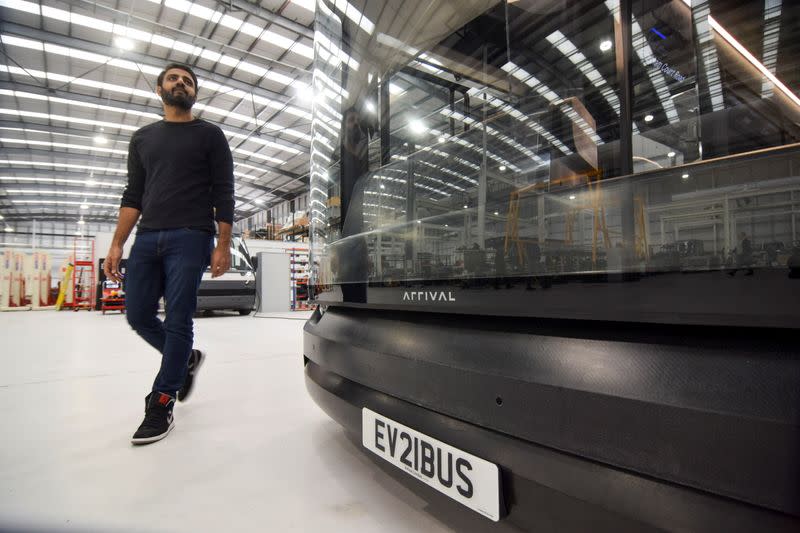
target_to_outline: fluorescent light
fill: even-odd
[[[174,40],[144,31],[103,20],[48,6],[40,6],[30,2],[16,0],[2,2],[3,7],[25,11],[63,22],[67,22],[95,30],[113,34],[119,37],[176,50],[195,56],[201,56],[206,49],[191,44]],[[179,0],[166,0],[164,5],[190,15],[198,17],[259,39],[310,59],[314,57],[312,48],[279,34],[228,15],[224,15],[190,2]],[[234,57],[215,53],[218,62],[239,68],[257,66]],[[291,78],[287,78],[291,84]]]
[[[126,183],[122,182],[99,182],[92,180],[66,179],[60,178],[27,177],[13,176],[0,176],[0,182],[5,181],[14,181],[40,183],[57,184],[67,184],[91,187],[100,186],[124,188]]]
[[[345,16],[356,24],[370,36],[375,31],[375,24],[369,19],[358,9],[356,7],[345,0],[334,0],[329,3],[335,4],[336,8],[345,14]],[[328,6],[320,6],[325,8]]]
[[[609,51],[612,47],[612,42],[609,40],[605,40],[600,43],[600,50],[604,52]]]
[[[653,120],[654,120],[654,116],[651,114],[649,114],[644,117],[644,121],[649,123],[650,122]]]
[[[84,202],[65,200],[11,200],[12,203],[17,204],[51,205],[62,205],[79,206]],[[91,206],[115,208],[119,208],[119,204],[114,204],[95,202],[85,202],[86,203]]]
[[[0,220],[3,220],[4,217],[1,215],[0,216]]]
[[[123,50],[131,50],[135,47],[133,41],[127,38],[116,36],[113,40],[115,46]]]
[[[96,54],[89,54],[77,49],[63,47],[33,40],[19,38],[6,34],[1,34],[3,43],[9,46],[18,46],[72,58],[83,59],[97,64],[108,65],[139,73],[143,72],[154,77],[160,73],[161,68]],[[1,66],[0,70],[22,76],[31,75],[59,81],[131,94],[160,102],[160,98],[151,91],[142,91],[91,80],[87,80],[50,72],[46,73],[40,71],[26,70],[16,67]],[[309,112],[294,106],[288,106],[284,103],[208,80],[199,79],[199,83],[202,87],[204,92],[208,91],[223,94],[236,98],[252,100],[259,104],[303,118],[310,119]]]
[[[575,110],[562,99],[551,89],[545,84],[540,81],[534,76],[512,62],[508,62],[502,66],[503,70],[533,89],[552,104],[555,105],[586,133],[598,145],[603,144],[602,140],[597,134]],[[566,55],[571,61],[577,65],[583,64],[583,60],[573,54]],[[563,38],[563,34],[559,32],[555,32],[547,37],[548,40]],[[585,64],[586,68],[584,74],[591,79],[589,66]],[[603,94],[608,99],[612,97],[607,94],[614,96],[613,93]],[[566,39],[563,44],[569,43]],[[609,100],[610,103],[614,100]],[[574,47],[570,42],[569,44]]]
[[[452,111],[446,108],[440,110],[440,114],[450,118],[453,118],[478,129],[485,128],[488,134],[517,150],[527,157],[531,158],[538,163],[545,163],[538,155],[528,148],[502,132],[479,122],[458,112]],[[515,172],[521,169],[509,161],[493,153],[488,153],[487,157],[497,162],[506,166]],[[465,146],[480,152],[479,148],[463,139],[457,137],[453,140],[458,144]]]
[[[685,180],[689,178],[690,177],[688,173],[683,173],[681,177]]]
[[[313,88],[307,85],[300,85],[297,90],[297,94],[300,99],[305,102],[309,103],[313,102],[315,94]]]
[[[85,192],[58,190],[23,189],[14,189],[10,188],[6,191],[13,194],[33,194],[45,196],[51,195],[56,196],[89,196],[101,198],[120,199],[122,195],[107,193]],[[78,205],[86,205],[85,201]]]
[[[504,172],[505,171],[507,167],[504,165],[500,165],[499,167],[499,171],[502,172]]]
[[[423,122],[417,119],[409,121],[409,126],[412,133],[419,135],[425,133],[428,129]]]
[[[102,173],[110,172],[115,173],[126,174],[127,170],[123,168],[101,167],[97,166],[73,164],[59,163],[31,161],[15,160],[0,159],[0,164],[3,164],[11,166],[38,166],[60,168],[98,171]],[[94,185],[95,183],[96,182],[89,181],[83,182],[87,185]],[[108,183],[96,183],[96,184],[103,185],[115,185]]]
[[[44,141],[37,141],[22,139],[0,138],[0,142],[3,142],[11,144],[26,144],[32,146],[39,146],[55,148],[61,148],[82,150],[89,151],[97,151],[107,153],[112,153],[122,155],[127,155],[127,151],[83,145],[64,143],[56,143]]]
[[[5,232],[12,232],[14,231],[13,228],[12,228],[8,226],[5,227]]]
[[[708,19],[711,27],[719,34],[776,86],[800,108],[800,99],[792,92],[773,74],[757,59],[712,17],[709,14]]]
[[[543,136],[552,144],[565,154],[570,156],[573,152],[551,133],[544,128],[539,124],[508,104],[501,100],[484,93],[483,98],[487,103],[511,116],[537,133]],[[472,88],[467,92],[472,96],[476,96],[479,92],[477,88]],[[618,101],[615,109],[619,108]],[[615,97],[612,92],[611,96]]]
[[[666,74],[662,73],[660,69],[646,68],[646,72],[652,83],[658,96],[666,115],[667,121],[674,122],[679,120],[679,116],[673,102],[670,97],[671,95],[666,82]],[[655,60],[655,56],[638,22],[634,17],[631,24],[632,44],[643,65],[648,66]],[[618,19],[620,7],[618,0],[605,0],[605,5],[614,17]]]
[[[762,62],[768,70],[774,74],[776,68],[778,52],[778,46],[780,35],[781,18],[782,4],[782,0],[766,0],[765,4],[762,52]],[[768,80],[762,80],[762,98],[768,98],[772,96],[773,92],[772,83]]]

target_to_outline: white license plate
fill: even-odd
[[[362,412],[362,442],[363,446],[407,473],[464,505],[495,521],[500,519],[500,480],[498,467],[494,464],[417,431],[363,407]]]

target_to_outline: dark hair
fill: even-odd
[[[193,80],[195,92],[196,93],[198,89],[198,84],[196,75],[190,67],[184,64],[175,63],[171,63],[166,66],[158,76],[157,81],[157,86],[163,86],[163,80],[166,73],[171,69],[180,69],[185,71],[189,73]]]

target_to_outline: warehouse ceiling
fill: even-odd
[[[212,1],[156,0],[42,1],[0,0],[0,214],[7,222],[28,220],[114,222],[125,181],[128,141],[135,130],[162,117],[161,101],[154,92],[156,76],[169,61],[190,64],[199,78],[199,90],[195,115],[222,127],[233,151],[236,186],[236,219],[245,217],[274,203],[306,191],[311,121],[309,91],[313,50],[313,0]]]
[[[161,101],[154,93],[156,76],[169,61],[193,66],[200,80],[196,115],[222,126],[234,154],[237,220],[307,190],[310,149],[314,0],[200,0],[0,1],[0,215],[7,220],[34,220],[114,222],[126,174],[127,143],[134,130],[161,117]],[[587,0],[566,5],[562,0],[523,0],[506,5],[496,0],[424,2],[335,0],[348,23],[365,31],[353,31],[353,49],[367,51],[360,59],[372,67],[347,73],[350,93],[374,107],[376,94],[363,94],[374,74],[390,76],[392,141],[399,151],[420,136],[412,130],[422,116],[431,143],[445,133],[462,131],[452,125],[475,120],[450,109],[448,88],[473,98],[494,128],[509,133],[490,137],[487,147],[499,180],[506,168],[519,172],[575,151],[572,122],[579,123],[568,101],[576,94],[598,125],[591,140],[598,145],[617,140],[620,111],[614,63],[612,1]],[[685,71],[694,70],[690,43],[693,30],[687,1],[655,1],[636,12],[634,31],[634,131],[664,143],[664,165],[673,140],[680,150],[683,137],[673,129],[695,115],[697,102],[713,112],[746,99],[744,80],[757,79],[725,56],[713,60],[714,83],[697,94],[677,80],[644,65],[649,56],[685,60]],[[737,38],[792,88],[798,85],[794,23],[799,15],[797,5],[751,1],[738,7],[715,0],[709,6],[722,25],[737,29]],[[481,163],[477,132],[464,129],[458,142],[447,149],[464,168],[444,169],[436,158],[427,165],[439,174],[474,173]],[[765,122],[782,121],[774,130],[789,131],[784,115],[765,110]],[[731,45],[716,37],[712,41],[722,54]],[[477,98],[483,87],[491,89],[484,106]],[[694,93],[692,105],[682,106],[680,97]],[[742,149],[760,148],[746,139]],[[519,114],[528,122],[520,128]]]

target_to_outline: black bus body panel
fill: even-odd
[[[306,386],[312,398],[333,419],[343,426],[355,446],[361,446],[361,407],[375,410],[446,442],[458,443],[460,447],[499,465],[501,469],[501,488],[507,507],[503,519],[527,531],[586,532],[711,531],[746,533],[757,531],[785,532],[796,531],[800,524],[798,518],[672,484],[560,452],[446,416],[355,383],[308,360],[305,371]],[[447,516],[454,527],[461,523],[465,529],[474,529],[476,520],[481,520],[488,529],[492,524],[476,514],[471,522],[461,515],[463,507],[370,453],[366,453],[379,467],[436,507],[436,514]]]
[[[792,337],[777,330],[747,330],[505,318],[363,310],[333,306],[320,316],[318,311],[305,327],[305,356],[325,371],[379,393],[487,431],[591,461],[603,466],[729,499],[740,503],[800,517],[800,364]],[[470,433],[462,432],[446,443],[469,450]],[[414,428],[412,420],[399,419]]]

